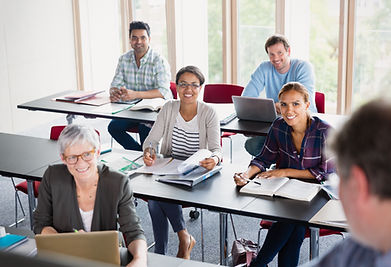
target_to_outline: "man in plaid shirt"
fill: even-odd
[[[118,63],[115,75],[111,84],[110,93],[110,98],[112,102],[125,101],[130,101],[135,99],[156,98],[172,99],[172,95],[170,88],[170,69],[167,61],[150,47],[150,28],[148,24],[140,21],[134,21],[130,23],[129,32],[130,44],[133,49],[121,56]],[[142,151],[142,145],[150,130],[150,126],[142,123],[131,120],[117,120],[113,119],[108,126],[108,130],[114,139],[126,149]],[[134,127],[138,128],[141,144],[135,141],[126,131]]]

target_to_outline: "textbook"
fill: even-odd
[[[343,228],[347,229],[348,227],[347,221],[340,201],[338,200],[332,199],[327,202],[310,220],[309,222],[314,223],[330,226],[342,227]]]
[[[0,250],[5,250],[5,251],[9,250],[18,245],[26,241],[27,241],[27,237],[25,236],[10,234],[8,234],[0,238]]]
[[[275,178],[256,178],[241,188],[239,192],[256,195],[275,196],[279,196],[297,200],[309,202],[316,196],[320,189],[320,185],[317,184],[300,181],[296,179],[290,179],[286,177],[279,177]],[[259,183],[254,183],[255,180]],[[261,185],[257,184],[260,183]]]
[[[171,175],[166,175],[156,178],[156,181],[175,184],[188,186],[191,187],[209,178],[219,172],[222,168],[222,166],[216,166],[211,170],[206,170],[205,168],[198,166],[197,168],[186,174],[177,175],[169,176]]]
[[[162,98],[154,98],[150,99],[143,99],[130,108],[130,110],[136,110],[149,109],[153,111],[159,111],[164,104],[165,104],[166,100]]]
[[[105,91],[103,90],[99,91],[78,91],[55,98],[56,101],[68,102],[75,103],[86,104],[90,105],[99,106],[110,102],[110,100],[108,96],[96,96],[99,94]]]

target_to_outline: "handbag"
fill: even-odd
[[[254,259],[257,255],[257,248],[258,248],[257,244],[250,240],[244,239],[242,238],[238,239],[233,221],[232,214],[230,214],[231,221],[235,239],[233,243],[231,251],[232,259],[232,265],[237,267],[242,266],[249,266],[253,258]]]

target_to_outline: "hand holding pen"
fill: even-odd
[[[146,166],[150,166],[153,165],[156,158],[156,150],[152,147],[152,143],[150,143],[149,146],[144,151],[143,159]]]
[[[256,184],[260,185],[262,184],[258,181],[250,180],[248,177],[248,176],[247,172],[243,172],[239,173],[235,173],[233,179],[234,177],[235,184],[239,186],[243,186],[247,184],[248,182],[252,182]]]

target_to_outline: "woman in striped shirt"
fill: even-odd
[[[151,152],[151,147],[156,149],[162,139],[160,153],[165,156],[169,156],[180,159],[186,159],[200,149],[207,149],[212,152],[212,156],[201,161],[200,165],[209,170],[213,169],[221,160],[222,152],[220,145],[220,132],[219,121],[216,113],[213,108],[206,104],[197,100],[200,91],[205,79],[202,73],[197,67],[191,66],[187,66],[178,71],[176,78],[177,89],[179,100],[171,100],[164,105],[158,115],[157,119],[143,145],[144,155],[144,162],[148,167],[154,164],[156,156],[155,149]],[[153,227],[155,242],[155,253],[165,254],[167,250],[168,235],[169,227],[168,220],[171,224],[173,229],[177,234],[179,239],[179,245],[177,257],[188,259],[190,258],[190,253],[195,244],[194,238],[187,232],[182,212],[181,205],[149,200],[148,205]]]
[[[289,82],[283,86],[278,95],[282,117],[275,120],[272,125],[267,136],[265,143],[259,155],[251,161],[249,166],[246,172],[236,173],[234,176],[235,183],[239,186],[243,186],[248,182],[244,179],[251,179],[255,177],[267,178],[280,177],[289,177],[301,179],[313,179],[319,182],[325,180],[328,174],[334,171],[334,167],[330,159],[327,159],[324,154],[324,150],[327,133],[330,128],[328,124],[317,117],[313,117],[309,114],[308,109],[310,104],[308,92],[304,86],[297,82]],[[278,252],[278,266],[297,266],[298,262],[301,245],[304,239],[306,229],[305,226],[283,222],[278,222],[273,224],[269,231],[262,247],[256,259],[251,263],[250,267],[255,267],[266,266],[275,256]],[[272,170],[266,169],[276,162],[276,168]]]

